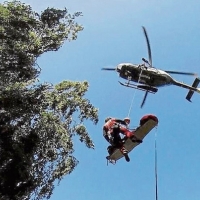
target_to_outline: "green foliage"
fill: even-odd
[[[71,173],[79,162],[73,155],[74,150],[73,141],[73,136],[78,135],[81,141],[89,148],[94,148],[94,145],[90,137],[84,124],[86,120],[91,120],[95,125],[98,121],[98,111],[85,96],[89,86],[87,81],[82,82],[64,81],[54,86],[51,84],[42,84],[38,82],[37,78],[41,71],[38,67],[36,63],[37,58],[46,51],[56,51],[61,47],[65,40],[72,40],[76,39],[77,35],[83,28],[75,22],[75,18],[82,14],[77,12],[73,15],[68,14],[67,9],[59,10],[52,8],[48,8],[40,14],[32,11],[31,7],[17,1],[0,3],[0,41],[2,41],[0,48],[0,137],[0,199],[10,199],[14,200],[33,199],[45,199],[50,197],[54,188],[55,181],[59,181],[66,175]]]
[[[66,39],[71,40],[75,40],[79,31],[83,30],[82,26],[75,22],[75,18],[81,15],[80,11],[72,15],[68,13],[67,9],[61,10],[52,8],[48,8],[39,14],[32,11],[31,7],[21,3],[17,1],[12,2],[7,2],[0,6],[0,38],[1,44],[0,51],[1,53],[0,58],[3,62],[1,67],[0,76],[6,83],[8,78],[14,82],[19,81],[26,81],[31,79],[37,77],[40,71],[37,67],[36,62],[36,58],[45,52],[52,51],[57,51],[62,45]],[[7,67],[9,67],[9,74],[7,71]],[[10,70],[12,73],[11,75]]]

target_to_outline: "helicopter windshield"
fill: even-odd
[[[119,72],[121,71],[122,67],[124,64],[120,64],[118,65],[117,66],[116,71]]]
[[[131,63],[122,63],[116,66],[118,67],[116,68],[117,72],[120,72],[122,69],[122,67],[127,66],[133,67],[134,65],[134,67],[136,66]]]
[[[122,63],[118,65],[117,66],[116,71],[119,72],[123,69],[121,68],[125,66],[128,67],[126,66],[130,67],[134,67],[134,68],[138,66],[131,63]]]

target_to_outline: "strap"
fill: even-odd
[[[134,100],[136,94],[137,88],[134,92],[133,96],[130,107],[128,113],[128,115],[126,116],[130,117],[130,115],[132,108]],[[139,76],[138,83],[140,82],[141,76],[143,71],[143,67],[141,70],[141,72]]]

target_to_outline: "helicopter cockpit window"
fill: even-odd
[[[123,64],[119,64],[117,67],[117,71],[120,72],[123,66]]]

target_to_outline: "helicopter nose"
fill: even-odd
[[[120,65],[117,65],[116,70],[118,72],[120,72],[122,68],[122,65],[118,64]]]

